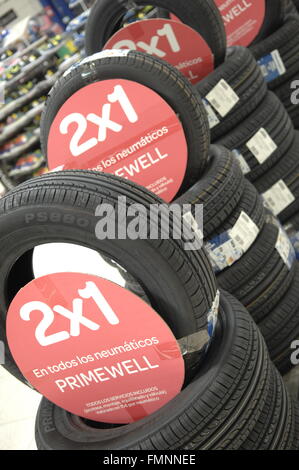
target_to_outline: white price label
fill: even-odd
[[[285,263],[290,270],[292,266],[295,258],[295,256],[294,249],[289,238],[288,237],[285,231],[281,228],[280,227],[276,245],[276,249]]]
[[[273,50],[275,51],[272,51],[271,55],[275,64],[279,74],[282,75],[286,73],[286,68],[284,64],[280,54],[278,50]]]
[[[295,197],[287,186],[283,180],[280,180],[267,191],[263,195],[264,201],[267,208],[271,210],[274,215],[277,216],[293,203],[295,201]]]
[[[0,181],[0,198],[4,196],[6,192],[6,189],[2,183]]]
[[[259,233],[259,229],[249,216],[248,216],[243,210],[238,220],[233,228],[230,233],[230,237],[234,240],[234,242],[241,247],[244,253],[249,249],[256,239]]]
[[[210,324],[212,328],[210,332],[210,335],[211,337],[217,324],[219,314],[220,300],[220,291],[218,290],[216,294],[216,296],[214,300],[210,311],[208,316],[208,320],[209,326]]]
[[[256,158],[260,164],[263,164],[278,148],[276,144],[265,129],[261,128],[246,144],[247,147]]]
[[[207,100],[203,99],[203,104],[204,104],[208,117],[210,130],[217,126],[220,122],[216,114]]]
[[[234,91],[223,78],[211,91],[206,97],[208,101],[212,106],[220,115],[221,117],[225,117],[234,107],[238,103],[240,99]]]
[[[243,253],[237,248],[233,240],[229,238],[226,242],[219,246],[212,249],[208,247],[207,248],[208,253],[211,259],[212,264],[217,273],[222,271],[228,267],[233,265],[237,261],[240,259]]]

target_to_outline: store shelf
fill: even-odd
[[[24,80],[29,81],[33,77],[42,72],[43,69],[48,69],[49,65],[48,61],[53,58],[60,48],[65,45],[66,41],[62,41],[59,45],[48,51],[44,53],[37,59],[33,62],[24,67],[22,73],[10,80],[5,83],[5,92],[8,93],[12,91],[16,87],[24,82]]]
[[[40,168],[45,163],[45,159],[40,159],[40,160],[35,166],[31,166],[20,171],[21,170],[15,170],[13,169],[8,172],[9,179],[10,178],[12,178],[16,180],[25,176],[31,175]]]
[[[46,93],[54,84],[57,77],[54,76],[41,82],[32,89],[32,90],[21,97],[4,106],[2,109],[0,107],[0,122],[4,121],[7,117],[15,112],[22,107]]]
[[[21,145],[15,147],[14,150],[1,154],[0,155],[0,162],[8,162],[20,157],[21,156],[35,145],[39,143],[40,137],[40,133],[39,128],[37,133],[36,131],[36,135],[33,135],[32,138],[28,140],[25,144]]]
[[[41,114],[44,107],[44,103],[40,104],[29,111],[22,117],[15,122],[5,127],[4,131],[0,134],[0,146],[4,144],[7,140],[11,138],[18,133],[22,129],[30,123],[37,115]]]
[[[14,61],[19,58],[22,57],[32,50],[36,49],[36,48],[48,40],[47,36],[44,36],[42,37],[25,48],[18,51],[17,52],[0,63],[1,66],[7,66]],[[5,49],[0,50],[0,56],[7,49],[11,46],[7,46],[7,48]]]

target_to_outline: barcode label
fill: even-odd
[[[237,262],[243,255],[249,249],[256,239],[259,233],[259,229],[256,225],[246,213],[242,212],[238,220],[233,228],[227,232],[225,232],[206,243],[205,247],[209,255],[214,269],[216,273],[220,272]]]
[[[280,180],[267,191],[263,195],[265,206],[269,208],[276,217],[295,201],[295,197],[287,186],[283,180]]]
[[[278,236],[276,244],[276,249],[280,255],[284,262],[288,268],[290,270],[293,265],[295,261],[296,257],[295,251],[289,238],[284,230],[280,227]]]
[[[225,117],[233,108],[239,101],[240,99],[234,91],[223,78],[211,91],[206,97],[207,100],[219,114],[221,117]]]
[[[278,148],[276,144],[265,129],[261,128],[246,144],[247,147],[256,158],[260,164],[263,164]]]
[[[272,51],[271,55],[276,66],[278,72],[280,76],[286,73],[286,68],[284,64],[280,54],[278,50],[273,50],[275,51]]]
[[[2,182],[0,182],[0,198],[1,198],[5,195],[6,191],[6,189],[4,185],[3,186]]]
[[[263,75],[265,79],[268,83],[285,74],[286,72],[286,68],[280,54],[278,50],[273,50],[271,53],[263,57],[257,61]]]
[[[242,212],[238,220],[233,228],[230,233],[230,236],[234,242],[242,248],[245,252],[249,249],[256,239],[259,233],[259,229],[249,216],[244,212]]]
[[[209,126],[211,130],[212,129],[217,126],[220,122],[220,121],[210,105],[207,100],[203,99],[203,103],[205,107],[207,114],[209,122]]]

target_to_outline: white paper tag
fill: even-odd
[[[247,147],[256,158],[260,164],[263,164],[278,148],[276,144],[272,139],[268,133],[264,128],[261,128],[246,144]]]
[[[280,75],[282,75],[286,73],[286,68],[284,64],[280,54],[278,50],[273,50],[271,54],[276,66],[278,71]]]
[[[208,332],[210,337],[212,337],[218,320],[220,303],[220,292],[218,289],[213,303],[210,311],[208,315]]]
[[[248,250],[256,239],[259,233],[259,229],[249,216],[243,211],[242,212],[238,220],[233,228],[230,233],[231,238],[233,239],[235,243],[239,245],[243,250],[245,252]]]
[[[220,122],[220,121],[214,111],[211,106],[206,99],[204,99],[202,100],[206,110],[208,117],[210,130],[217,126]]]
[[[266,82],[268,83],[285,74],[286,72],[286,68],[284,64],[280,54],[278,50],[273,50],[271,53],[263,57],[257,61],[258,65],[260,66],[261,70]]]
[[[280,227],[276,246],[276,248],[281,257],[288,268],[290,270],[296,258],[295,251],[291,242],[285,231],[281,228]]]
[[[247,162],[244,157],[239,150],[235,149],[233,149],[232,152],[236,157],[238,161],[241,168],[242,173],[245,175],[249,173],[250,173],[251,170]]]
[[[219,113],[221,117],[225,117],[233,108],[239,101],[240,99],[234,91],[223,78],[211,91],[206,97],[206,98],[215,110]]]
[[[217,273],[222,271],[228,267],[231,266],[242,257],[243,253],[241,249],[237,247],[233,240],[232,240],[227,233],[227,240],[223,241],[221,236],[218,240],[214,239],[211,243],[206,244],[206,249],[211,260],[213,269]]]
[[[110,57],[124,57],[128,55],[131,51],[128,49],[108,49],[94,54],[88,57],[87,57],[80,62],[80,65],[87,63],[92,62],[96,60],[105,58]]]
[[[283,180],[280,180],[267,191],[262,195],[264,199],[265,205],[268,209],[270,209],[275,216],[277,216],[288,207],[295,201],[295,197],[287,186]]]
[[[220,235],[209,241],[206,245],[206,249],[210,257],[214,271],[216,272],[220,272],[237,262],[252,245],[255,241],[259,233],[259,229],[256,225],[246,213],[242,212],[233,229]]]
[[[1,198],[5,195],[6,191],[6,189],[4,185],[3,186],[2,182],[0,182],[0,198]]]

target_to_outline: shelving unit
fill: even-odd
[[[84,30],[84,22],[80,21],[76,28],[71,28],[61,35],[59,43],[46,51],[43,46],[51,40],[48,36],[44,36],[4,60],[0,65],[3,69],[7,70],[32,51],[38,51],[40,55],[34,61],[23,67],[19,74],[4,82],[5,95],[6,101],[0,108],[0,197],[4,196],[4,192],[14,187],[24,180],[34,177],[37,171],[47,171],[46,162],[40,151],[40,136],[39,121],[45,104],[42,100],[46,96],[57,80],[67,69],[81,58],[83,54],[82,48],[83,44],[79,44],[79,49],[75,52],[68,47],[70,41],[74,42],[77,33]],[[65,47],[69,50],[69,54],[65,56]],[[16,96],[21,89],[22,93]]]

